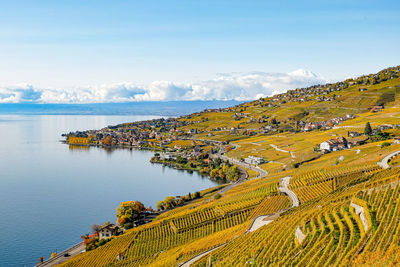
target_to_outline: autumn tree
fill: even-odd
[[[176,206],[176,201],[175,197],[171,196],[167,196],[163,202],[164,202],[164,208],[166,209],[170,209]]]
[[[146,210],[145,206],[139,201],[128,201],[126,202],[121,202],[120,206],[116,209],[117,211],[117,222],[120,226],[124,226],[124,225],[129,223],[131,224],[139,219],[140,219],[141,214]]]
[[[112,145],[112,138],[109,134],[103,141],[103,145],[107,145],[108,146]]]
[[[160,200],[160,201],[157,202],[156,208],[159,212],[160,211],[165,209],[164,204],[164,202]]]

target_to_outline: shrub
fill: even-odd
[[[195,199],[200,198],[200,192],[195,192],[193,195],[194,200]]]
[[[388,142],[384,142],[381,144],[381,148],[383,148],[391,145],[392,144]]]
[[[123,225],[124,229],[127,229],[125,230],[133,228],[133,224],[129,222],[130,223],[126,223]]]
[[[92,250],[96,248],[95,244],[91,243],[86,246],[86,251],[88,251]]]
[[[102,240],[98,241],[97,245],[98,247],[104,245],[105,244],[110,240],[108,239],[100,239]]]
[[[221,194],[217,193],[216,195],[215,193],[214,199],[216,199],[216,200],[221,198],[222,197]]]

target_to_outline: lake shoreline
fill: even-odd
[[[218,184],[196,173],[191,174],[154,165],[149,162],[157,149],[124,147],[120,146],[116,149],[97,146],[90,148],[86,146],[68,148],[61,140],[61,133],[89,128],[99,129],[107,126],[144,120],[150,117],[132,116],[84,116],[64,115],[50,116],[32,115],[28,116],[2,115],[0,125],[6,131],[1,131],[1,136],[4,141],[0,153],[0,163],[2,171],[0,182],[0,199],[5,204],[0,207],[3,234],[0,244],[2,251],[0,258],[0,266],[35,266],[39,257],[49,258],[52,252],[57,250],[60,252],[81,241],[80,236],[87,233],[92,224],[107,221],[116,222],[115,209],[121,202],[129,200],[139,200],[146,206],[156,206],[158,200],[164,199],[168,195],[181,195],[214,187]],[[22,213],[28,215],[24,219],[25,227],[20,231],[15,231],[15,222],[20,221]],[[55,212],[55,206],[62,206],[65,212],[59,214]]]

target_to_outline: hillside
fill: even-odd
[[[225,170],[227,166],[210,166],[217,160],[227,160],[249,174],[247,180],[242,177],[218,188],[201,193],[200,197],[162,213],[151,222],[126,231],[99,248],[81,254],[66,262],[63,266],[265,266],[363,266],[398,264],[400,244],[400,194],[399,167],[400,139],[394,138],[400,135],[400,97],[396,94],[400,87],[400,67],[393,67],[377,73],[332,84],[320,85],[288,91],[287,93],[242,104],[229,108],[207,110],[174,119],[163,119],[119,125],[103,129],[66,134],[66,141],[71,144],[96,145],[107,147],[145,147],[159,150],[173,157],[187,158],[187,162],[180,165],[198,170],[210,169]],[[262,159],[257,166],[248,159]],[[228,179],[228,174],[221,171],[221,178]],[[370,132],[365,129],[368,122],[372,128]],[[166,164],[164,157],[158,159]]]

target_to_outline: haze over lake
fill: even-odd
[[[155,206],[157,201],[168,195],[181,195],[211,187],[215,184],[207,178],[199,175],[151,164],[149,160],[154,153],[150,151],[122,149],[110,151],[99,148],[88,148],[72,149],[68,146],[59,142],[62,133],[79,130],[98,129],[113,124],[156,118],[152,116],[118,116],[46,115],[0,115],[0,138],[1,142],[0,157],[0,218],[1,232],[0,247],[0,266],[33,266],[40,256],[49,257],[52,251],[61,251],[70,246],[81,241],[80,235],[88,233],[92,224],[115,220],[115,209],[122,201],[139,200],[147,206]]]

